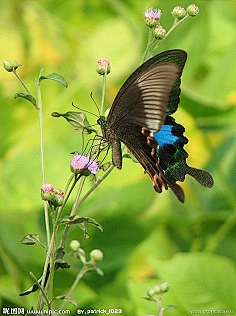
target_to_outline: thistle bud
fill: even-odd
[[[76,251],[80,248],[80,242],[77,240],[73,240],[70,242],[70,246],[71,250]]]
[[[64,191],[60,189],[54,189],[54,195],[52,200],[52,204],[57,207],[57,206],[61,206],[63,204],[64,198]]]
[[[152,288],[148,288],[147,291],[147,295],[150,297],[156,296],[154,295],[156,294],[154,289]]]
[[[103,253],[102,251],[98,249],[95,249],[90,252],[90,256],[91,260],[96,261],[102,261],[103,257]]]
[[[146,25],[152,28],[158,25],[162,13],[160,9],[159,9],[150,8],[145,11],[144,16]]]
[[[160,284],[160,289],[162,293],[164,293],[168,291],[169,290],[169,286],[168,282],[164,282]]]
[[[101,58],[103,59],[98,60],[97,65],[96,72],[101,75],[109,74],[111,69],[109,60],[105,58]]]
[[[186,15],[186,11],[183,7],[177,6],[175,7],[174,7],[172,11],[172,15],[176,18],[180,20],[181,19],[183,19]]]
[[[166,32],[166,30],[160,25],[159,25],[155,27],[153,31],[153,34],[156,39],[161,39],[165,38]]]
[[[194,4],[189,5],[186,10],[186,11],[189,16],[197,16],[199,13],[199,8]]]
[[[161,293],[161,289],[160,284],[156,284],[153,288],[153,289],[155,293],[155,295],[159,295]]]
[[[5,60],[7,61],[3,61],[3,65],[6,71],[11,72],[12,72],[18,68],[18,67],[22,65],[20,64],[16,61],[11,61]]]
[[[43,184],[41,188],[41,196],[43,200],[48,201],[52,201],[52,200],[54,196],[54,186],[53,188],[52,184]]]

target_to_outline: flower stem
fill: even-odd
[[[70,215],[71,216],[75,215],[77,208],[76,206],[80,198],[81,193],[85,182],[86,177],[83,177],[81,180],[79,188],[77,192],[77,193],[74,204],[73,205]],[[70,227],[69,225],[66,225],[63,232],[60,244],[60,247],[65,247],[65,243]]]
[[[148,53],[150,53],[149,48],[150,50],[150,48],[153,43],[153,37],[152,30],[150,27],[149,30],[147,45],[143,56],[142,63],[143,63],[148,59],[147,56],[148,58]]]
[[[87,266],[85,265],[84,265],[79,272],[76,277],[76,278],[73,283],[66,296],[70,297],[76,288],[78,284],[83,277],[89,270]],[[67,302],[65,301],[67,300],[64,300],[61,305],[60,308],[60,310],[63,310]]]
[[[15,68],[13,71],[13,72],[24,88],[29,95],[31,95],[31,94],[27,87],[21,78],[18,74]]]
[[[104,115],[104,102],[105,98],[106,86],[106,80],[107,72],[105,72],[105,74],[101,77],[103,77],[102,86],[102,90],[101,103],[101,107],[100,111],[102,116]]]
[[[163,39],[159,40],[155,47],[151,50],[153,51],[157,49],[169,35],[173,32],[176,27],[186,20],[189,16],[187,13],[186,16],[183,18],[179,20],[180,19],[175,18],[175,19],[172,26],[171,27],[168,31]]]
[[[39,128],[40,136],[39,134],[40,140],[40,148],[41,166],[41,170],[42,184],[46,183],[45,182],[45,171],[44,152],[44,143],[43,124],[43,116],[42,97],[40,83],[39,79],[38,78],[36,82],[37,92],[38,106],[39,124]],[[48,204],[45,200],[43,204],[44,206],[45,225],[46,227],[47,245],[49,245],[50,239],[50,233],[49,214]],[[40,75],[39,78],[41,76],[41,72],[40,71]]]

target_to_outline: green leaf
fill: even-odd
[[[45,247],[40,240],[40,239],[39,235],[35,234],[29,234],[24,237],[23,238],[21,241],[21,243],[27,245],[31,245],[38,244],[44,248],[45,248]]]
[[[30,294],[37,291],[39,287],[38,283],[36,281],[30,288],[23,292],[18,295],[23,296],[28,295]],[[41,280],[40,278],[39,282]]]
[[[86,116],[83,112],[79,112],[69,111],[65,113],[63,113],[53,112],[52,115],[54,117],[64,117],[75,129],[81,133],[88,134],[90,134],[94,132],[96,133],[96,130],[92,128]]]
[[[94,219],[89,217],[80,217],[79,215],[76,215],[72,216],[66,217],[59,222],[62,223],[69,225],[76,224],[91,224],[97,227],[102,231],[103,231],[103,229],[101,225]]]
[[[98,275],[103,276],[104,276],[104,272],[102,271],[103,270],[98,267],[96,267],[94,268]]]
[[[52,73],[46,76],[41,76],[39,77],[39,81],[41,81],[47,79],[56,81],[62,84],[63,86],[68,87],[68,85],[64,78],[60,75],[56,73]]]
[[[37,103],[35,99],[32,95],[23,93],[16,93],[14,97],[15,98],[23,98],[27,100],[33,104],[36,109],[38,109]]]
[[[69,303],[70,303],[76,307],[77,307],[78,303],[77,305],[77,301],[69,296],[65,295],[59,295],[61,296],[57,296],[52,299],[50,303],[54,300],[63,300]]]
[[[55,270],[59,268],[66,269],[70,268],[70,264],[68,262],[61,259],[56,259],[55,262]]]
[[[231,310],[235,310],[236,306],[236,292],[231,290],[234,288],[236,281],[236,270],[235,263],[231,260],[225,257],[209,253],[203,253],[181,253],[175,256],[170,260],[157,260],[153,261],[156,272],[162,279],[166,279],[170,284],[173,295],[176,301],[172,303],[180,309],[186,310],[182,314],[187,314],[191,310],[224,309]]]
[[[78,226],[83,230],[85,238],[89,238],[89,235],[87,229],[87,224],[93,225],[95,226],[102,231],[103,231],[103,229],[102,227],[95,219],[87,217],[80,217],[79,215],[75,215],[73,216],[69,216],[64,218],[59,222],[62,224],[71,225],[76,224],[80,225]]]

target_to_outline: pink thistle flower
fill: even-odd
[[[87,176],[91,174],[96,174],[99,170],[98,163],[90,158],[89,156],[83,155],[76,153],[71,159],[70,165],[71,169],[72,172],[76,174],[81,174]]]
[[[145,20],[146,25],[152,28],[158,25],[159,21],[161,17],[162,13],[160,9],[155,9],[151,7],[152,8],[147,9],[144,14]]]

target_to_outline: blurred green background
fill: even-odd
[[[232,0],[197,0],[193,3],[200,7],[200,16],[186,20],[160,47],[159,52],[168,49],[179,48],[187,51],[188,59],[183,73],[181,101],[175,117],[178,122],[185,125],[186,135],[190,141],[186,147],[190,156],[188,161],[190,165],[208,170],[214,176],[215,186],[208,190],[188,178],[183,185],[186,196],[185,205],[180,204],[170,191],[156,195],[149,179],[140,166],[125,158],[122,171],[115,170],[81,207],[80,215],[91,216],[102,224],[104,232],[91,227],[89,240],[84,238],[81,230],[74,226],[67,240],[78,239],[87,252],[94,248],[100,248],[104,253],[104,259],[100,266],[104,271],[104,278],[95,273],[87,274],[72,296],[78,300],[79,308],[123,308],[123,315],[132,316],[156,313],[156,305],[143,299],[148,288],[161,281],[168,281],[171,290],[163,296],[164,304],[174,304],[178,309],[167,311],[165,315],[189,315],[191,310],[236,310],[236,271],[235,267],[236,251],[236,162],[236,140],[235,136],[236,106],[236,2]],[[23,1],[1,1],[0,22],[0,60],[16,60],[24,66],[18,70],[31,92],[35,95],[35,79],[43,67],[45,75],[54,72],[61,74],[70,85],[67,89],[51,81],[45,81],[42,85],[44,108],[46,171],[47,181],[63,189],[70,174],[69,166],[70,152],[80,150],[82,145],[81,136],[64,120],[51,117],[52,111],[65,112],[72,109],[71,103],[96,114],[96,108],[90,97],[91,91],[98,104],[101,97],[101,79],[95,72],[97,60],[103,57],[110,59],[112,71],[107,80],[106,107],[110,106],[119,88],[131,72],[140,65],[148,30],[143,21],[143,11],[150,6],[158,7],[164,12],[160,22],[166,29],[171,26],[173,19],[170,12],[176,4],[185,7],[193,2],[183,0],[153,1],[135,0],[119,0]],[[27,233],[37,233],[45,239],[43,211],[40,196],[41,179],[38,141],[39,137],[37,113],[30,103],[21,99],[14,99],[14,94],[23,90],[16,78],[2,68],[0,72],[0,118],[1,122],[0,171],[0,306],[5,307],[17,306],[29,308],[36,305],[37,293],[22,298],[18,294],[32,285],[29,271],[40,277],[44,260],[44,253],[38,246],[22,246],[20,241]],[[66,255],[72,269],[56,272],[55,295],[65,294],[79,269],[80,263]],[[71,304],[67,305],[73,315],[77,315]],[[94,116],[89,116],[90,122],[95,123]],[[87,190],[91,185],[92,181],[87,181]]]

